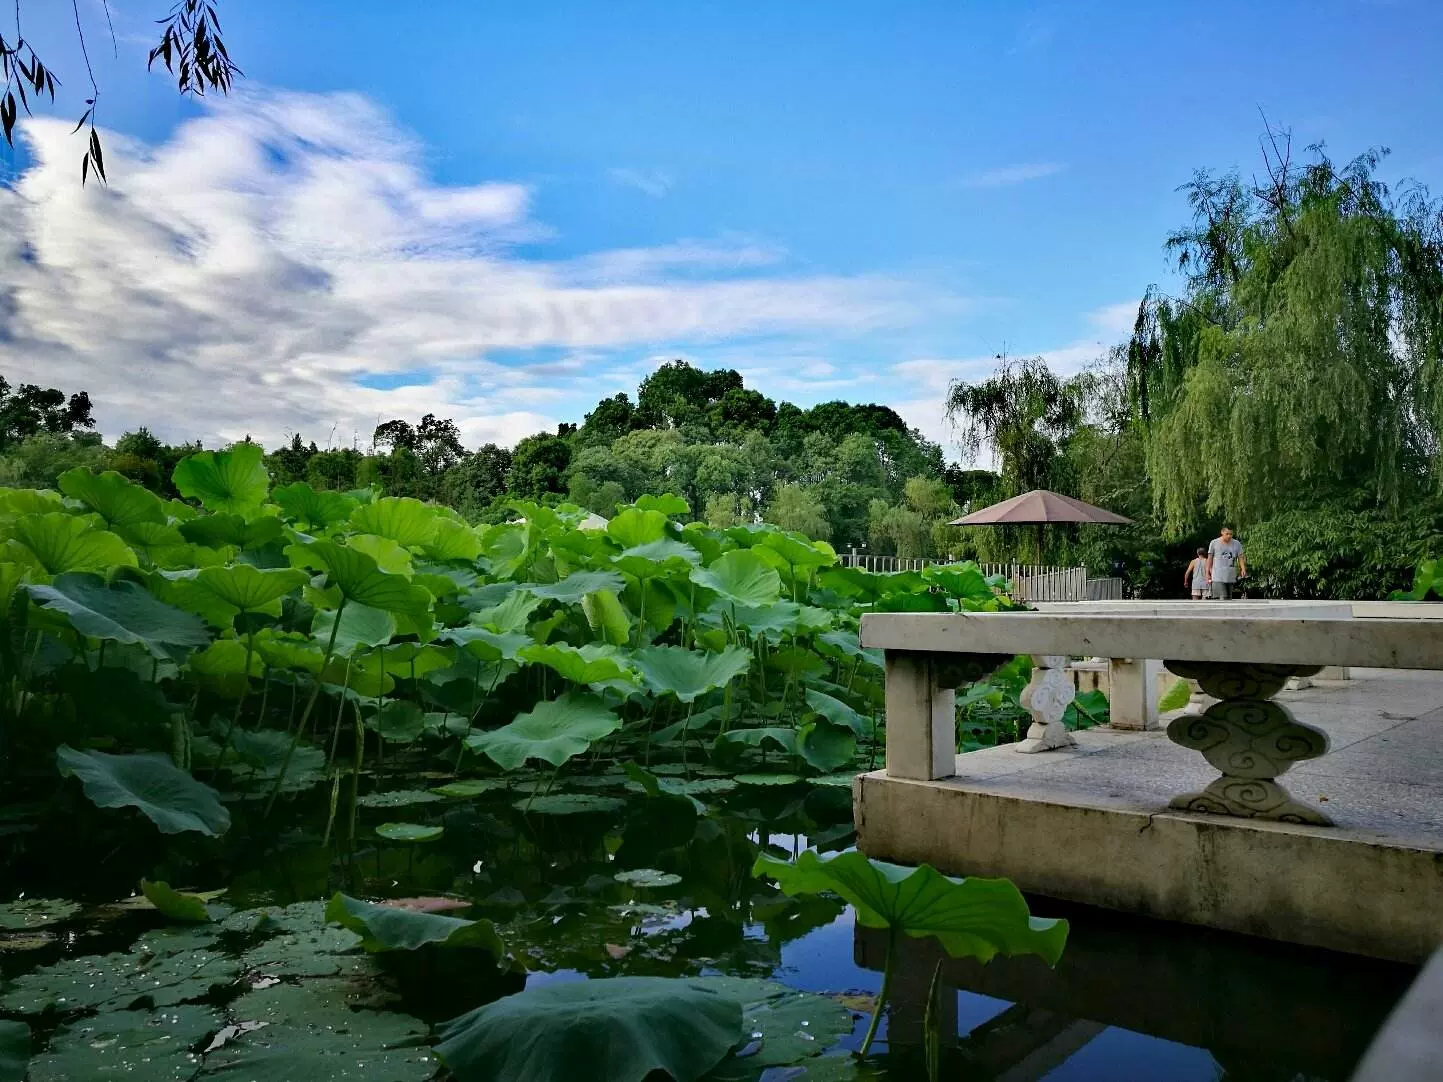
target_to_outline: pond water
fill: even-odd
[[[266,817],[259,801],[234,806],[235,825],[224,841],[163,836],[99,810],[59,823],[13,811],[0,836],[0,901],[26,896],[74,899],[87,907],[72,919],[31,933],[0,933],[0,976],[10,980],[71,955],[116,951],[161,920],[154,912],[107,913],[98,907],[133,893],[141,876],[199,890],[228,887],[223,903],[235,910],[327,898],[338,890],[365,899],[448,897],[468,906],[457,914],[490,917],[534,984],[605,976],[723,974],[772,980],[833,997],[853,1011],[854,1028],[838,1047],[858,1047],[879,985],[883,944],[836,901],[785,897],[749,872],[760,851],[789,856],[809,845],[835,849],[850,845],[850,792],[840,787],[752,786],[690,778],[710,807],[695,819],[639,801],[622,776],[585,779],[558,803],[544,778],[455,800],[431,792],[445,777],[368,777],[353,821],[344,795],[333,817],[328,793],[304,793]],[[988,966],[944,959],[933,941],[903,940],[892,1010],[869,1064],[824,1074],[818,1062],[768,1071],[765,1082],[796,1078],[925,1079],[924,1015],[935,975],[942,1078],[1085,1080],[1344,1079],[1415,971],[1405,967],[1161,923],[1032,898],[1035,915],[1068,917],[1072,931],[1062,963],[1052,970],[1035,958],[998,959]],[[405,1010],[430,1021],[473,1006],[441,985],[406,993]],[[375,829],[388,821],[444,828],[426,842],[385,842]],[[617,873],[640,868],[663,873],[617,880]]]

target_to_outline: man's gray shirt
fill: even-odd
[[[1238,581],[1238,563],[1244,552],[1241,542],[1235,537],[1226,543],[1220,538],[1216,538],[1210,542],[1208,553],[1212,563],[1211,581],[1222,583],[1233,583]]]

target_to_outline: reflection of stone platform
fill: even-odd
[[[1328,732],[1331,753],[1293,767],[1286,779],[1295,798],[1326,811],[1337,825],[1321,827],[1169,811],[1171,797],[1217,778],[1202,758],[1155,732],[1078,732],[1078,747],[1018,756],[1009,746],[957,757],[956,776],[929,781],[867,773],[854,791],[860,848],[872,856],[907,863],[929,862],[949,873],[1007,876],[1026,891],[1162,918],[1418,963],[1443,941],[1443,691],[1443,673],[1354,669],[1353,679],[1277,695],[1301,720]]]

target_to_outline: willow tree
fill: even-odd
[[[1083,418],[1084,410],[1075,388],[1057,377],[1040,358],[1003,361],[991,377],[976,383],[953,381],[948,390],[946,410],[949,421],[956,426],[959,445],[967,459],[974,459],[985,445],[994,448],[1000,461],[1000,471],[1008,496],[1051,485],[1062,441]]]
[[[1189,286],[1181,299],[1146,298],[1127,355],[1131,389],[1138,412],[1147,424],[1146,446],[1155,499],[1169,529],[1179,533],[1206,516],[1246,521],[1332,499],[1389,509],[1409,497],[1440,486],[1443,412],[1443,212],[1420,185],[1394,194],[1374,176],[1384,152],[1370,152],[1339,169],[1315,146],[1310,163],[1294,166],[1286,139],[1270,136],[1264,141],[1266,179],[1245,186],[1238,177],[1200,174],[1187,187],[1195,223],[1168,241]]]

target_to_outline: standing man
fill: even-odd
[[[1210,543],[1207,551],[1206,568],[1207,577],[1211,584],[1211,595],[1213,599],[1229,600],[1234,596],[1239,580],[1246,577],[1247,571],[1243,546],[1234,536],[1230,527],[1224,526],[1219,536]]]

